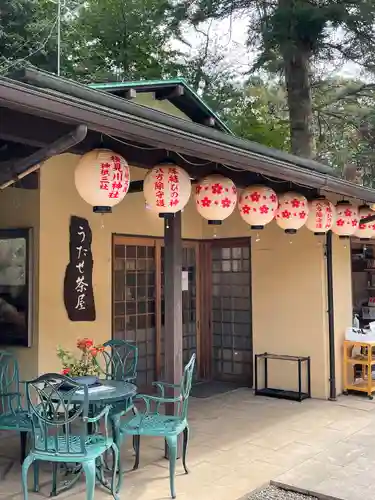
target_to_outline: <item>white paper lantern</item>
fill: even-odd
[[[365,223],[359,223],[354,235],[355,236],[361,239],[366,240],[370,239],[375,237],[375,221]],[[363,205],[359,207],[358,213],[358,217],[359,221],[364,218],[375,215],[375,212],[367,205]]]
[[[264,228],[264,226],[272,221],[275,215],[278,205],[278,201],[276,193],[269,187],[262,185],[253,185],[255,186],[250,186],[244,189],[239,198],[238,206],[241,217],[245,222],[251,226],[251,229],[255,229],[259,230]]]
[[[307,199],[303,195],[293,192],[288,192],[279,196],[279,204],[275,216],[277,225],[281,228],[285,230],[286,233],[293,234],[306,223],[309,211]]]
[[[237,203],[237,190],[235,185],[232,180],[220,175],[214,174],[203,179],[196,185],[195,192],[195,199],[197,210],[201,216],[208,220],[209,224],[221,224],[222,221],[231,215],[235,208]]]
[[[159,214],[172,214],[182,210],[188,202],[191,194],[191,183],[190,178],[186,171],[173,163],[163,163],[155,166],[147,174],[144,180],[143,187],[144,196],[149,209]]]
[[[309,214],[306,223],[306,227],[317,235],[322,235],[326,233],[331,230],[335,221],[335,208],[333,204],[323,196],[313,200],[308,203],[309,209]]]
[[[337,235],[341,238],[347,238],[353,236],[358,227],[359,221],[359,216],[358,207],[352,204],[348,201],[341,201],[336,204],[336,216],[335,221],[332,227],[332,232]]]
[[[89,204],[93,206],[94,212],[103,213],[111,212],[111,208],[121,202],[127,193],[129,188],[130,180],[130,173],[128,164],[124,158],[111,150],[103,149],[95,149],[82,156],[77,165],[75,171],[75,186],[80,196]]]

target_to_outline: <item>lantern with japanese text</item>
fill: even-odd
[[[333,204],[323,196],[317,198],[313,200],[308,203],[309,209],[309,214],[306,223],[306,227],[316,235],[323,235],[332,229],[335,219],[335,208]]]
[[[288,192],[279,196],[279,202],[275,217],[277,225],[289,234],[294,234],[306,223],[309,212],[308,201],[303,195],[293,192]]]
[[[122,201],[128,191],[130,182],[130,177],[129,166],[124,158],[111,150],[103,149],[95,149],[82,156],[77,165],[75,171],[75,185],[78,192],[82,199],[92,206],[95,213],[110,213],[113,207]]]
[[[354,235],[362,240],[367,240],[375,237],[375,221],[370,222],[366,223],[361,223],[360,220],[367,217],[375,215],[375,212],[367,205],[361,205],[358,210],[358,215],[359,223]]]
[[[340,237],[341,239],[346,238],[353,236],[358,227],[359,223],[359,214],[357,206],[353,205],[348,201],[341,201],[336,204],[336,216],[335,221],[332,227],[332,232]]]
[[[157,213],[163,218],[167,214],[172,214],[176,213],[184,208],[188,202],[191,194],[191,183],[190,178],[185,170],[171,162],[155,165],[147,174],[144,180],[143,187],[144,196],[149,209]]]
[[[199,181],[195,188],[195,200],[198,213],[207,220],[209,224],[216,225],[220,225],[222,221],[231,215],[235,208],[237,203],[237,190],[235,185],[232,180],[221,175],[213,174]]]
[[[253,185],[255,186],[250,186],[244,189],[239,198],[238,206],[241,217],[246,223],[250,225],[251,229],[259,230],[263,229],[265,225],[271,222],[275,215],[278,205],[277,194],[270,188],[263,185]]]

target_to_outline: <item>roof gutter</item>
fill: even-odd
[[[41,163],[54,156],[65,152],[85,139],[88,130],[86,125],[79,125],[76,129],[63,136],[44,148],[40,149],[26,158],[22,158],[13,162],[6,162],[0,163],[0,190],[3,190],[33,172],[39,169],[41,165]]]
[[[220,131],[183,120],[162,112],[154,110],[120,98],[116,96],[110,95],[106,92],[97,90],[62,77],[58,77],[49,73],[31,68],[27,68],[16,74],[17,79],[45,88],[50,89],[115,110],[134,115],[138,117],[157,122],[166,126],[176,127],[176,119],[178,122],[178,128],[182,131],[189,133],[201,135],[210,139],[225,142],[225,144],[238,148],[242,148],[257,154],[302,168],[315,171],[334,176],[337,176],[336,170],[313,160],[299,157],[250,141],[239,138],[233,135],[224,134]]]
[[[143,108],[146,118],[87,102],[50,90],[39,90],[29,85],[5,78],[0,78],[0,103],[6,106],[62,122],[86,123],[89,129],[128,140],[153,145],[161,149],[173,150],[189,156],[202,158],[218,164],[226,164],[241,170],[254,172],[319,189],[366,201],[375,204],[375,190],[354,184],[348,181],[299,167],[289,163],[271,158],[242,147],[236,147],[231,143],[234,141],[246,146],[248,141],[239,140],[220,132],[215,133],[207,127],[194,126],[195,134],[182,130],[181,123],[185,120],[173,119],[173,126],[168,126],[155,119],[155,115],[159,118],[160,113]],[[220,140],[214,140],[209,136],[214,136]]]

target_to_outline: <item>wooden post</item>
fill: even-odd
[[[181,212],[178,212],[172,217],[165,219],[164,228],[164,279],[165,325],[165,337],[164,341],[165,349],[165,378],[168,383],[179,384],[181,380],[183,368],[182,351],[182,248],[181,225]],[[171,415],[175,414],[176,409],[176,405],[167,405],[166,412]],[[171,391],[167,396],[176,396],[175,392]],[[167,455],[167,445],[165,449]]]

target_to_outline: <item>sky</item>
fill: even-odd
[[[240,79],[244,78],[242,74],[248,72],[255,60],[257,54],[246,46],[247,33],[248,29],[248,22],[245,17],[234,19],[231,24],[229,19],[212,23],[210,27],[207,25],[201,27],[207,32],[209,28],[210,37],[213,41],[212,46],[216,46],[220,51],[225,53],[225,59],[238,73]],[[342,65],[333,62],[332,64],[320,65],[319,70],[329,76],[338,75],[349,78],[358,78],[363,69],[360,66],[352,62],[348,62]],[[191,45],[191,49],[176,42],[176,48],[181,48],[186,51],[196,52],[201,43],[205,41],[205,37],[200,35],[192,28],[185,31],[186,38]],[[342,35],[337,34],[338,38]]]

